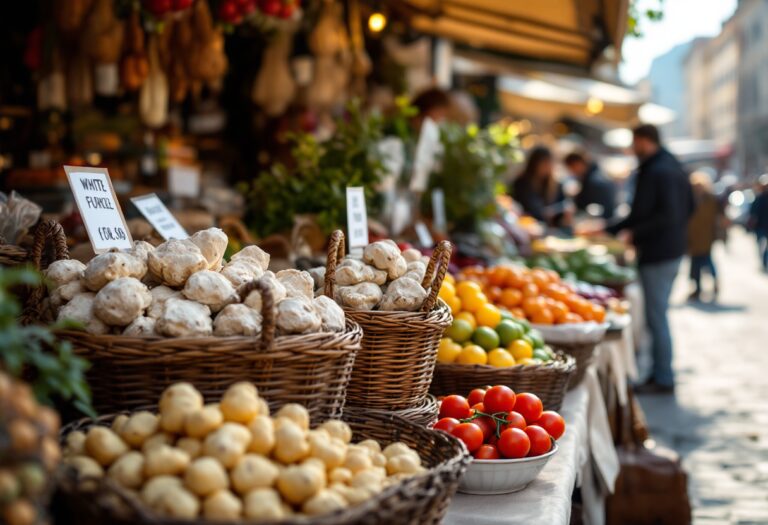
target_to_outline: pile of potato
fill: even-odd
[[[268,270],[270,256],[256,246],[245,247],[227,262],[222,259],[228,243],[227,235],[217,227],[195,233],[187,240],[170,240],[155,247],[145,241],[137,241],[131,250],[109,252],[96,256],[86,265],[76,260],[62,260],[51,263],[45,275],[53,287],[49,298],[50,308],[57,320],[73,320],[82,324],[87,332],[94,334],[121,334],[132,336],[192,337],[199,336],[252,336],[261,333],[261,292],[253,291],[242,297],[240,291],[246,283],[259,279],[269,285],[277,309],[276,322],[278,334],[302,334],[323,331],[342,332],[346,326],[343,311],[334,301],[322,296],[314,298],[315,281],[309,273],[291,269],[274,273]]]
[[[243,382],[231,386],[216,404],[204,404],[201,394],[189,383],[176,383],[164,391],[159,402],[159,415],[144,411],[116,418],[111,428],[94,426],[85,433],[76,430],[66,437],[64,463],[74,467],[81,477],[108,477],[125,489],[134,492],[143,504],[157,514],[179,518],[273,520],[297,514],[320,515],[363,502],[397,481],[424,471],[417,453],[400,441],[384,447],[372,439],[353,444],[351,428],[343,421],[331,420],[310,431],[308,410],[298,404],[286,404],[271,418],[268,406],[252,384]]]
[[[401,250],[393,240],[382,240],[369,244],[364,250],[362,260],[347,256],[336,268],[335,279],[336,286],[334,299],[342,306],[356,310],[413,311],[418,311],[429,293],[421,286],[429,261],[428,257],[424,256],[416,249]]]
[[[28,384],[15,380],[0,371],[0,523],[11,525],[30,525],[44,522],[48,483],[60,460],[61,453],[57,440],[60,423],[58,414],[51,408],[39,405],[36,401]]]

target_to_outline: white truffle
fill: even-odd
[[[131,277],[141,280],[147,272],[147,265],[140,259],[126,252],[109,252],[97,256],[92,259],[85,268],[83,278],[85,286],[92,291],[98,291],[108,283],[117,279],[125,277]]]
[[[420,283],[408,277],[402,277],[390,283],[383,297],[379,306],[380,310],[397,311],[417,311],[422,305],[428,294],[422,287]]]
[[[325,277],[326,269],[323,265],[315,268],[309,269],[308,272],[313,279],[314,283],[314,287],[315,291],[319,290],[323,288],[325,283]]]
[[[273,303],[277,304],[287,297],[287,291],[285,287],[277,278],[273,272],[267,270],[260,280],[261,282],[269,287],[272,294]],[[261,313],[262,307],[261,291],[255,290],[248,294],[248,296],[244,298],[244,304]]]
[[[302,298],[310,300],[314,297],[314,281],[310,275],[306,272],[293,269],[288,269],[277,272],[276,276],[278,280],[286,288],[287,297],[292,298]]]
[[[50,301],[51,307],[57,311],[61,306],[69,301],[76,295],[87,291],[80,279],[71,281],[56,288],[50,293]]]
[[[149,270],[164,284],[171,287],[180,287],[184,285],[189,276],[208,267],[208,262],[198,247],[188,239],[182,240],[171,239],[160,245],[149,255],[148,260]]]
[[[337,288],[338,300],[342,306],[358,310],[372,310],[378,305],[383,296],[381,288],[373,282],[364,282],[356,285]]]
[[[115,280],[106,285],[96,294],[93,305],[95,315],[107,324],[114,326],[125,326],[129,324],[142,314],[145,309],[150,305],[152,297],[147,287],[136,278],[124,277]]]
[[[387,272],[366,264],[357,259],[347,258],[337,267],[335,276],[337,285],[342,286],[348,286],[358,284],[362,282],[373,282],[378,285],[383,285],[387,280]]]
[[[220,228],[209,228],[205,230],[199,231],[188,239],[198,247],[208,263],[208,269],[212,270],[216,270],[220,268],[228,243],[227,235]]]
[[[287,298],[280,302],[277,307],[276,325],[282,334],[299,334],[315,332],[320,329],[322,322],[321,318],[315,310],[310,302],[306,300],[297,298]]]
[[[148,264],[148,259],[149,253],[153,252],[155,248],[152,244],[148,243],[149,242],[139,240],[134,242],[134,247],[128,252],[132,255],[143,261],[145,265]]]
[[[52,262],[44,272],[45,277],[52,284],[55,289],[71,282],[79,280],[83,276],[86,266],[80,261],[72,259],[63,259]]]
[[[166,301],[163,312],[156,324],[156,331],[161,335],[173,337],[184,337],[207,336],[212,335],[212,326],[211,313],[209,307],[193,301],[171,298]]]
[[[85,331],[92,334],[107,334],[110,330],[108,326],[93,314],[93,306],[95,294],[89,292],[79,294],[75,296],[65,305],[58,311],[57,321],[69,320],[78,322],[84,325]]]
[[[407,264],[395,242],[385,240],[372,243],[365,247],[363,254],[363,261],[374,266],[375,268],[387,271],[389,280],[394,280],[401,276],[407,271]]]
[[[241,259],[231,261],[225,265],[220,273],[229,280],[236,289],[245,284],[252,281],[257,280],[263,276],[264,272],[259,264],[255,261],[248,259]]]
[[[245,247],[238,252],[232,255],[231,261],[236,261],[245,259],[256,262],[263,271],[267,271],[270,260],[270,255],[257,246],[253,245]]]
[[[186,298],[209,306],[213,312],[217,312],[227,305],[238,301],[240,299],[230,281],[220,274],[209,270],[204,270],[193,274],[188,278],[186,283],[182,292]]]
[[[420,283],[423,282],[426,272],[427,266],[420,260],[415,261],[407,263],[407,272],[401,277],[408,277]]]
[[[342,332],[345,328],[345,316],[343,310],[335,301],[328,297],[322,295],[315,298],[312,303],[315,310],[320,317],[322,322],[321,327],[321,331]]]
[[[422,255],[420,251],[414,248],[410,248],[403,251],[402,255],[408,264],[415,261],[421,261]]]
[[[260,334],[262,325],[262,318],[259,312],[243,304],[230,304],[222,309],[215,318],[214,323],[214,335],[219,336],[254,336]]]
[[[156,319],[144,316],[139,316],[127,326],[123,332],[123,335],[130,336],[135,336],[148,337],[157,335],[155,328],[156,324]]]
[[[152,301],[146,315],[151,318],[155,319],[159,318],[162,314],[164,307],[166,301],[171,298],[177,298],[182,299],[184,298],[183,294],[179,291],[174,290],[164,285],[154,287],[150,291],[152,297]]]

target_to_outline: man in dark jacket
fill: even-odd
[[[585,211],[590,204],[598,204],[601,208],[601,217],[607,220],[613,218],[616,204],[616,191],[614,183],[604,175],[597,164],[589,159],[586,154],[579,152],[573,152],[565,156],[564,163],[573,176],[581,182],[581,190],[575,198],[575,204],[579,210]]]
[[[641,392],[652,393],[672,393],[674,389],[674,377],[672,369],[672,341],[667,318],[668,303],[674,280],[677,274],[681,259],[687,248],[687,224],[694,207],[692,191],[688,176],[676,158],[661,146],[658,129],[651,125],[642,125],[634,130],[633,148],[639,162],[631,211],[627,217],[610,226],[607,231],[614,234],[624,230],[629,231],[637,251],[640,280],[644,295],[646,321],[653,339],[653,372],[649,381],[637,389]]]

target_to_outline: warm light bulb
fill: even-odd
[[[604,109],[604,105],[603,101],[599,99],[594,97],[590,97],[587,102],[586,107],[587,112],[594,115],[601,113]]]
[[[370,15],[368,22],[368,26],[371,31],[375,33],[381,32],[385,27],[387,23],[387,18],[383,13],[375,12]]]

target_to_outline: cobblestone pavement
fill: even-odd
[[[687,304],[687,264],[683,268],[672,299],[673,305],[670,316],[675,343],[675,367],[678,382],[676,396],[643,396],[641,402],[646,413],[652,436],[657,441],[678,451],[684,457],[684,465],[688,473],[695,525],[768,525],[768,276],[759,271],[754,239],[740,231],[733,231],[726,251],[720,246],[715,252],[715,261],[721,276],[721,293],[718,303]]]

